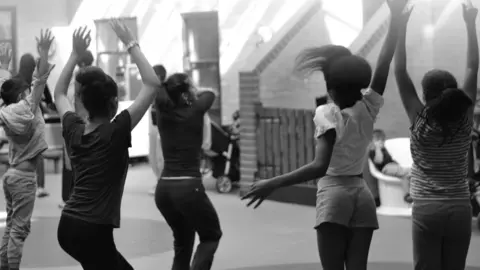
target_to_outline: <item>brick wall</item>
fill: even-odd
[[[241,121],[242,129],[240,141],[241,157],[241,170],[243,190],[254,180],[257,169],[256,136],[256,123],[255,108],[263,101],[261,98],[261,75],[265,70],[269,66],[297,35],[316,13],[321,8],[320,1],[312,1],[310,7],[300,19],[276,44],[260,61],[253,71],[239,72],[239,79],[240,101]]]
[[[311,47],[324,45],[331,43],[329,35],[325,25],[323,13],[319,6],[316,10],[312,9],[309,13],[304,16],[302,21],[297,25],[295,30],[291,32],[291,36],[283,40],[277,45],[281,46],[282,50],[273,50],[269,56],[263,63],[263,71],[261,74],[260,98],[264,106],[270,107],[309,109],[313,109],[315,104],[315,97],[326,94],[326,90],[323,82],[323,76],[319,73],[306,78],[300,74],[295,73],[295,60],[301,50]]]

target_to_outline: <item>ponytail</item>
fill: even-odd
[[[467,116],[467,112],[473,105],[473,101],[462,90],[454,88],[450,88],[445,90],[437,97],[428,102],[427,103],[426,110],[427,120],[432,120],[439,125],[442,131],[443,137],[442,145],[454,136],[466,121],[470,121]]]

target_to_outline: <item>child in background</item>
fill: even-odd
[[[0,94],[4,104],[0,111],[0,120],[4,126],[5,133],[9,143],[9,163],[10,167],[4,175],[2,181],[6,204],[7,220],[0,248],[0,270],[16,270],[20,268],[24,242],[30,231],[30,221],[34,207],[37,186],[36,175],[36,170],[42,154],[48,147],[44,137],[44,127],[45,123],[40,108],[40,104],[48,76],[53,66],[48,65],[48,52],[53,39],[49,30],[42,34],[38,43],[40,54],[40,60],[37,66],[36,75],[40,75],[38,79],[33,81],[32,86],[24,81],[21,77],[14,77],[5,81],[1,86]],[[5,60],[4,50],[0,59]]]
[[[376,129],[373,133],[373,138],[371,148],[369,152],[369,157],[379,171],[384,174],[389,176],[396,177],[402,179],[402,186],[405,192],[404,201],[408,203],[412,203],[412,199],[409,192],[410,187],[410,183],[409,179],[410,169],[403,167],[394,160],[393,159],[388,151],[385,147],[386,133],[382,130]]]

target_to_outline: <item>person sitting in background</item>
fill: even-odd
[[[410,187],[410,183],[409,179],[410,169],[403,167],[394,160],[393,159],[388,151],[385,147],[386,133],[382,130],[376,129],[373,133],[373,138],[371,148],[369,152],[369,157],[379,171],[386,175],[396,177],[402,179],[402,186],[404,190],[405,194],[404,199],[406,203],[412,203],[412,199],[409,192]]]

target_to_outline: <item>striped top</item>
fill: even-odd
[[[453,132],[453,136],[445,140],[440,126],[432,121],[427,121],[426,112],[425,107],[417,117],[415,122],[411,129],[411,151],[413,160],[413,164],[411,172],[411,188],[410,192],[413,199],[439,199],[443,200],[454,199],[467,199],[470,197],[469,188],[467,177],[468,167],[468,153],[471,142],[471,135],[473,122],[470,118],[466,118],[462,121],[451,125],[450,127]]]

